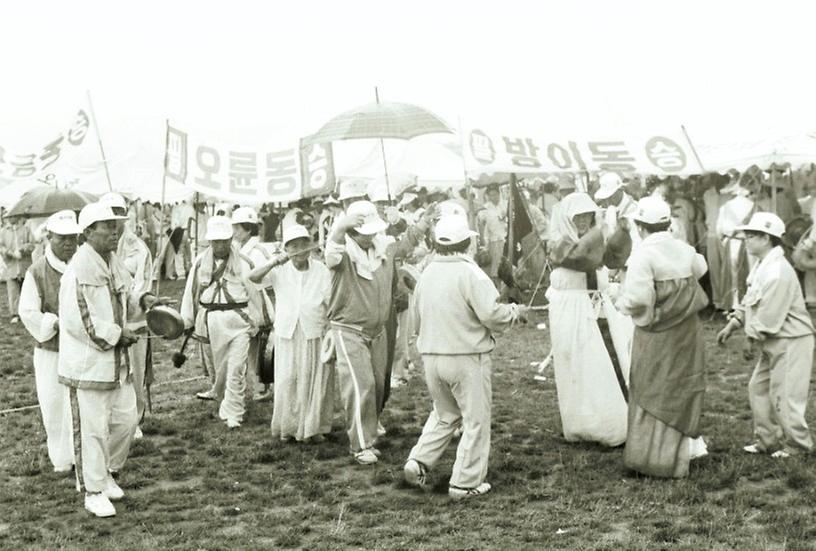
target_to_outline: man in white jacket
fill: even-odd
[[[60,384],[58,379],[59,333],[58,309],[60,286],[60,280],[77,248],[77,237],[80,232],[75,213],[67,209],[52,215],[47,222],[48,246],[45,250],[45,254],[29,267],[22,285],[18,312],[22,322],[35,341],[33,360],[36,390],[45,429],[49,457],[55,472],[69,472],[74,464],[72,435],[73,431],[68,387]]]
[[[78,490],[85,489],[85,509],[100,518],[117,514],[110,500],[122,499],[125,495],[110,474],[124,465],[138,421],[135,392],[132,383],[127,348],[137,341],[135,332],[125,327],[130,309],[145,309],[156,300],[151,294],[138,296],[130,292],[130,276],[115,253],[119,240],[117,221],[123,218],[114,214],[109,206],[97,202],[83,207],[78,222],[86,240],[70,261],[61,280],[59,299],[59,381],[69,387],[73,414],[75,458]]]
[[[477,233],[470,230],[466,217],[455,215],[441,217],[435,227],[436,254],[421,276],[415,291],[415,316],[419,327],[418,348],[422,356],[428,388],[433,402],[433,407],[418,442],[411,451],[403,471],[408,484],[420,486],[426,484],[426,473],[438,462],[460,424],[463,430],[449,484],[449,495],[456,499],[480,496],[490,491],[491,485],[485,481],[490,448],[492,391],[490,354],[496,343],[491,331],[503,330],[517,320],[526,320],[527,307],[498,302],[499,294],[489,277],[466,253]]]
[[[260,289],[249,280],[250,264],[240,253],[233,241],[233,228],[231,219],[224,216],[215,216],[209,219],[206,238],[210,246],[196,259],[188,276],[181,307],[181,314],[187,330],[210,343],[216,373],[224,372],[224,395],[219,408],[219,416],[230,429],[240,427],[245,413],[246,372],[250,338],[255,335],[262,324],[263,303]]]

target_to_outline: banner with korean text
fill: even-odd
[[[198,137],[171,126],[168,130],[166,164],[166,176],[191,187],[198,192],[240,204],[275,202],[291,202],[302,198],[330,193],[335,188],[335,177],[331,144],[307,144],[305,139],[282,140],[262,147],[229,147],[203,140]]]
[[[607,171],[623,173],[657,174],[662,176],[698,174],[702,171],[694,156],[694,151],[680,127],[676,131],[637,135],[570,137],[505,133],[472,127],[465,130],[464,143],[464,156],[466,169],[469,174],[516,173],[588,172]]]
[[[27,151],[14,151],[3,146],[8,144],[0,144],[0,182],[7,185],[17,183],[58,185],[67,188],[73,187],[98,177],[104,178],[104,166],[90,111],[86,106],[77,111],[65,129],[41,147]]]

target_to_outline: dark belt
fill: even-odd
[[[234,303],[214,303],[210,304],[200,303],[201,306],[208,311],[226,311],[237,310],[245,308],[248,306],[248,302],[236,302]]]

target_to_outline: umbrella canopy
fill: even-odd
[[[345,112],[328,121],[319,131],[307,140],[311,143],[322,143],[340,140],[376,138],[409,139],[422,135],[436,133],[451,133],[452,131],[444,121],[430,111],[414,105],[405,103],[386,102],[384,103],[371,103]]]
[[[48,216],[61,210],[69,210],[80,211],[85,205],[97,200],[97,196],[84,192],[58,188],[50,186],[41,186],[32,189],[24,194],[16,204],[9,212],[7,216],[16,217],[24,217],[28,218]]]

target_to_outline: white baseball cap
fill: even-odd
[[[342,201],[345,200],[357,198],[361,198],[366,196],[366,181],[353,179],[340,182],[339,189],[338,200]]]
[[[738,231],[749,231],[760,232],[780,238],[785,232],[785,223],[776,215],[769,212],[755,212],[752,216],[748,224],[739,226],[735,229]]]
[[[83,231],[95,223],[100,221],[115,220],[122,220],[128,218],[125,216],[116,215],[110,206],[98,202],[85,205],[80,212],[78,222],[81,231]]]
[[[98,202],[102,204],[106,205],[112,208],[118,208],[127,209],[127,204],[125,198],[121,195],[117,193],[113,192],[108,192],[101,196]]]
[[[283,231],[283,243],[284,245],[293,240],[300,238],[306,238],[311,239],[311,236],[308,230],[305,226],[298,224],[289,224]]]
[[[407,205],[419,197],[414,193],[410,192],[406,192],[401,199],[398,204],[399,206],[403,206]]]
[[[477,236],[478,233],[470,229],[466,218],[462,216],[449,214],[441,217],[436,224],[434,231],[435,240],[438,244],[445,245],[451,245],[459,243],[469,238]]]
[[[60,235],[76,235],[82,232],[77,222],[76,214],[70,210],[62,210],[50,216],[47,220],[45,229],[49,232]]]
[[[256,212],[253,208],[249,207],[241,207],[232,212],[232,224],[238,224],[245,223],[258,224],[258,216]]]
[[[657,224],[670,222],[671,218],[671,207],[662,198],[654,196],[642,197],[637,203],[636,208],[629,217],[634,220],[649,224]]]
[[[225,216],[213,216],[207,220],[207,228],[205,236],[205,240],[209,241],[218,240],[225,240],[233,238],[233,229],[231,219]]]
[[[373,235],[383,231],[387,228],[387,223],[380,218],[375,205],[369,201],[357,201],[349,205],[347,212],[347,217],[364,216],[364,223],[355,229],[358,233],[365,235]]]
[[[595,200],[602,200],[610,197],[619,189],[623,186],[623,182],[621,178],[617,173],[611,172],[607,172],[602,174],[599,180],[599,188],[594,195]]]

